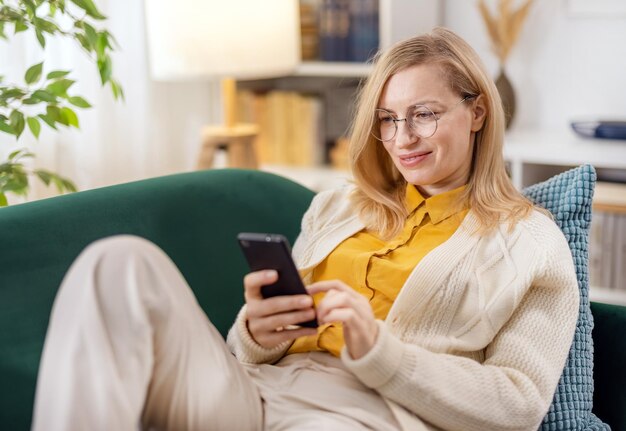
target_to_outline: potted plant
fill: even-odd
[[[119,83],[113,78],[111,53],[117,44],[107,29],[97,28],[96,23],[106,19],[92,0],[0,0],[0,39],[8,41],[16,34],[23,32],[32,32],[43,50],[51,37],[64,37],[74,40],[94,62],[97,67],[102,85],[109,85],[115,99],[123,98],[123,91]],[[82,97],[72,93],[71,88],[75,82],[69,70],[46,70],[44,62],[39,62],[25,69],[22,83],[8,83],[0,73],[0,131],[14,136],[18,141],[27,128],[36,140],[39,136],[43,124],[56,130],[58,126],[79,128],[79,120],[75,108],[87,109],[91,107],[90,103]],[[24,196],[28,193],[30,177],[34,177],[48,185],[54,184],[60,193],[77,190],[72,181],[57,174],[43,169],[28,170],[24,160],[35,156],[26,148],[13,151],[4,162],[0,162],[0,206],[7,206],[7,193]]]

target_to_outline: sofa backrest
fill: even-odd
[[[0,209],[0,244],[4,245],[0,258],[0,395],[0,429],[29,430],[38,368],[52,303],[63,276],[77,255],[90,243],[97,239],[116,234],[127,233],[147,238],[162,248],[178,266],[207,314],[222,334],[226,333],[243,301],[242,277],[247,271],[246,263],[238,248],[236,236],[240,231],[281,232],[293,242],[300,229],[300,221],[313,196],[311,191],[288,180],[263,172],[225,169],[187,173],[146,180],[67,195]]]

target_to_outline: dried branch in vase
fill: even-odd
[[[498,14],[496,15],[491,13],[484,0],[478,0],[478,6],[479,10],[488,32],[489,37],[491,41],[493,50],[502,65],[504,64],[517,40],[521,31],[521,29],[530,9],[533,0],[527,0],[518,8],[514,10],[512,7],[513,0],[498,0]]]

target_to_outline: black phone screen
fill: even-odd
[[[266,298],[282,295],[309,294],[306,290],[291,256],[290,247],[288,241],[282,234],[252,233],[245,232],[239,234],[237,238],[251,271],[257,271],[271,269],[278,271],[278,279],[275,283],[261,287],[261,294]],[[318,327],[316,320],[300,323],[299,326]]]

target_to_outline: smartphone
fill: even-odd
[[[261,286],[261,293],[264,298],[285,295],[308,294],[301,279],[291,255],[289,243],[284,235],[267,233],[251,233],[245,232],[239,234],[237,238],[251,271],[257,271],[271,269],[278,271],[278,279],[274,284]],[[297,325],[314,328],[318,327],[317,319],[300,323]]]

